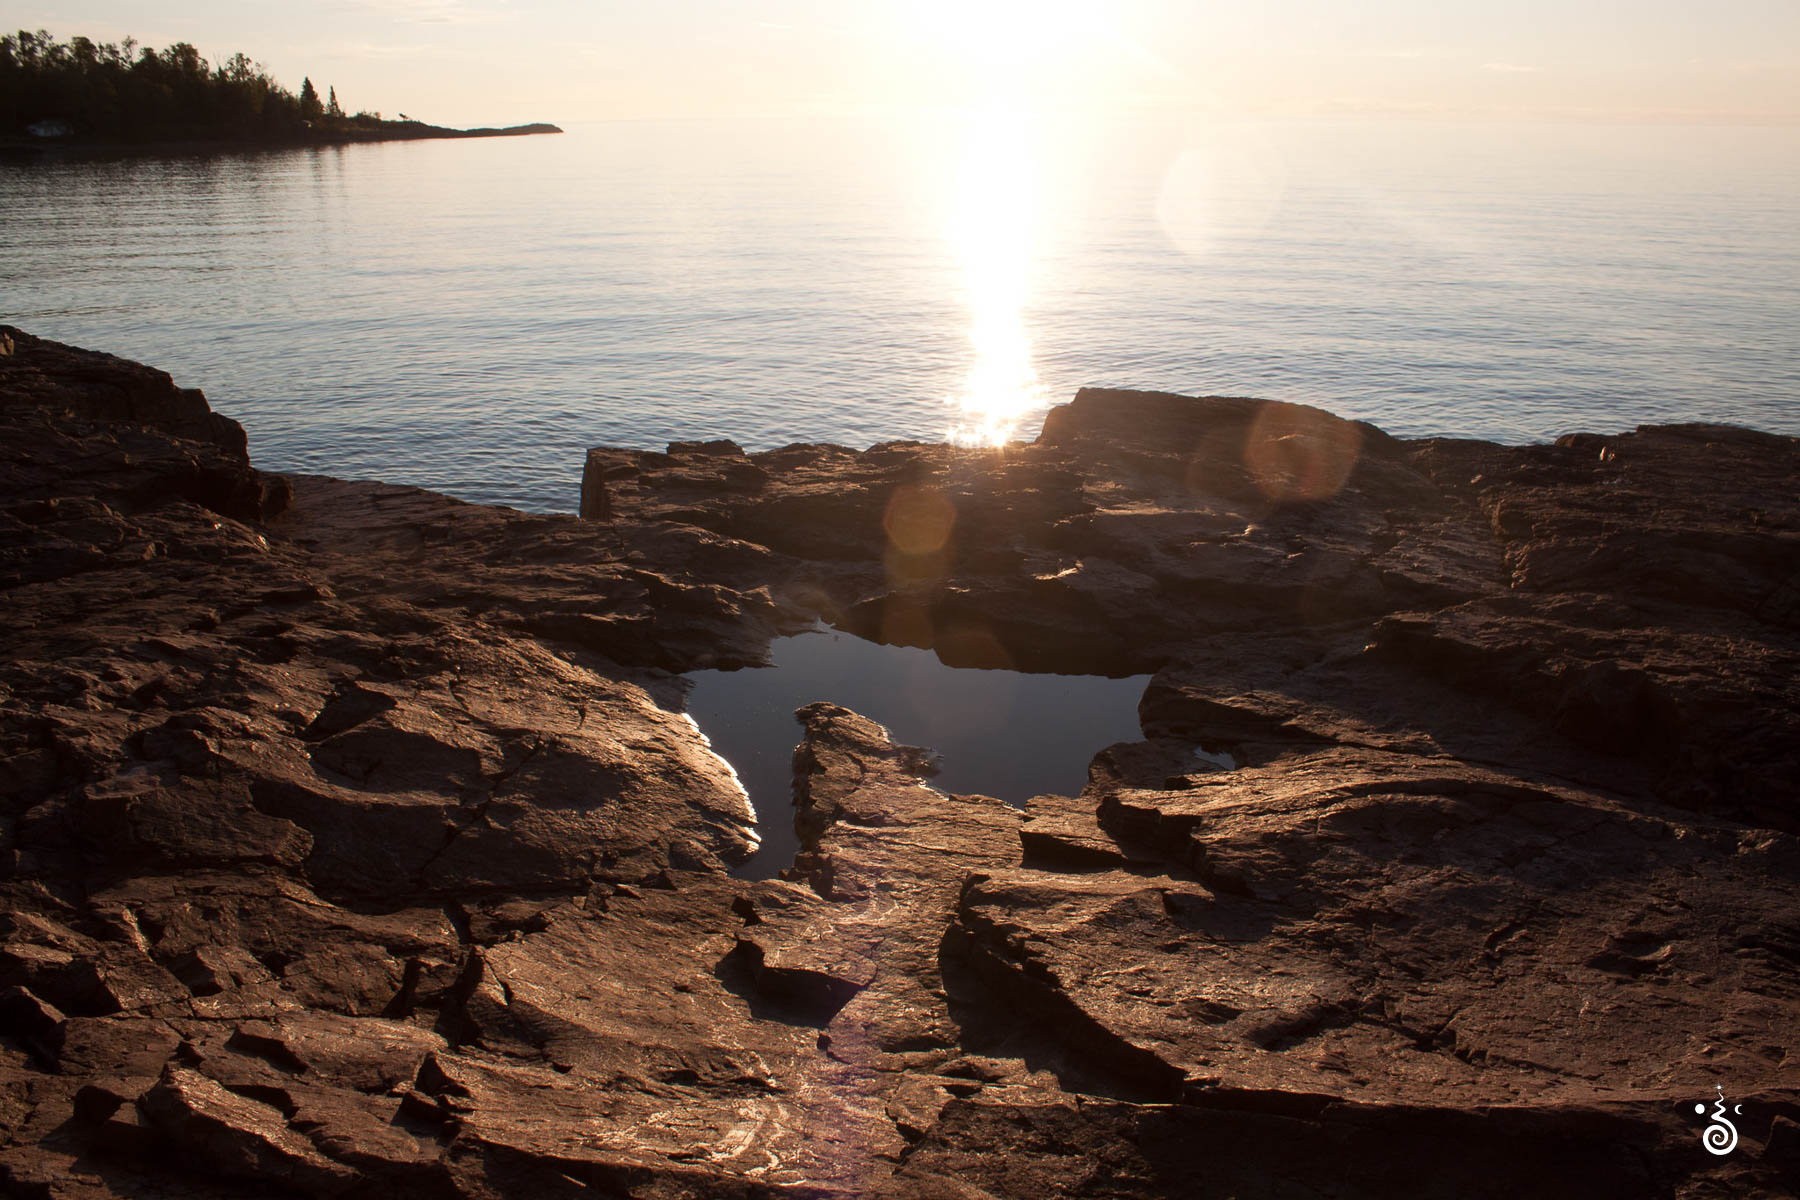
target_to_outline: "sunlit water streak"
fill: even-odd
[[[1665,420],[1722,420],[1799,433],[1800,129],[1330,122],[1233,126],[1016,122],[1002,110],[911,124],[602,123],[550,138],[378,145],[257,155],[0,167],[0,320],[160,365],[245,423],[261,465],[411,483],[531,509],[573,509],[584,447],[729,435],[750,446],[962,436],[1033,435],[1044,408],[1087,384],[1260,395],[1317,404],[1405,435],[1444,433],[1522,441]]]
[[[1044,408],[1048,394],[1032,363],[1032,346],[1024,325],[1024,313],[1039,253],[1039,225],[1046,203],[1038,164],[1032,151],[1030,122],[1026,113],[997,103],[974,113],[963,135],[952,226],[956,255],[963,265],[974,360],[960,392],[951,399],[956,414],[948,432],[951,440],[964,445],[1001,445],[1014,437],[1023,418]]]

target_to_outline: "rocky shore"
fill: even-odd
[[[1529,447],[1393,436],[1309,407],[1090,389],[1051,413],[1037,441],[992,452],[913,443],[746,452],[728,441],[589,452],[579,518],[474,506],[411,488],[258,472],[240,427],[154,369],[0,328],[0,1058],[0,1182],[23,1197],[921,1197],[1696,1197],[1794,1194],[1800,1167],[1800,440],[1717,426],[1668,426]],[[931,647],[950,664],[1154,676],[1139,708],[1144,740],[1097,749],[1084,792],[1012,805],[932,789],[926,755],[824,695],[796,715],[794,816],[803,850],[783,880],[734,878],[757,833],[738,780],[681,711],[685,671],[761,664],[772,639],[823,620],[873,639]],[[1730,1121],[1729,1152],[1701,1137]]]

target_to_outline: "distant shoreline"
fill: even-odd
[[[505,137],[563,133],[555,124],[537,123],[497,128],[452,129],[415,121],[383,123],[379,126],[326,131],[313,129],[294,135],[273,137],[160,140],[139,142],[91,141],[74,138],[0,138],[0,158],[77,158],[149,156],[328,147],[374,142]]]

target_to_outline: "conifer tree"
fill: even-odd
[[[303,119],[310,120],[315,119],[323,115],[323,108],[314,86],[309,77],[304,79],[300,95],[301,114]]]
[[[329,87],[329,100],[325,114],[333,118],[340,118],[344,115],[335,94],[335,86]]]

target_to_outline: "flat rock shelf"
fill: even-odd
[[[470,505],[415,488],[258,472],[237,424],[153,368],[0,328],[0,1192],[54,1198],[1044,1200],[1047,1197],[1702,1197],[1791,1195],[1800,1176],[1800,440],[1711,424],[1568,435],[1554,445],[1398,438],[1317,409],[1238,398],[1085,389],[1049,415],[1034,442],[993,449],[797,445],[747,454],[730,441],[587,453],[581,516]],[[753,684],[802,666],[788,656],[919,657],[957,668],[919,718],[835,680],[770,703],[786,756],[798,844],[791,866],[753,879],[759,827],[744,788],[682,712],[725,681]],[[1012,680],[1009,715],[1061,677],[1114,692],[1057,729],[1003,715],[967,680]],[[1063,745],[1015,747],[992,757],[1018,773],[943,787],[973,761],[941,729],[994,745],[986,726],[1023,726]]]

